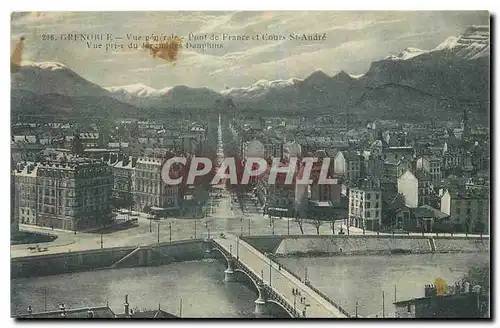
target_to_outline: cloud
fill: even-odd
[[[330,74],[343,69],[350,73],[357,74],[365,73],[372,61],[381,59],[392,53],[398,53],[407,46],[430,49],[442,42],[446,37],[461,34],[469,24],[489,24],[488,12],[420,12],[416,11],[400,12],[375,11],[369,12],[287,11],[239,12],[43,12],[13,13],[11,17],[11,46],[21,35],[26,36],[23,58],[33,61],[60,61],[95,83],[102,85],[112,85],[142,83],[158,88],[168,85],[184,84],[195,86],[205,86],[218,90],[226,86],[236,87],[250,85],[260,79],[287,79],[291,77],[302,78],[310,74],[313,69],[320,68]],[[110,33],[123,36],[127,33],[143,36],[175,34],[186,38],[189,33],[200,34],[218,34],[249,35],[266,33],[287,36],[291,33],[327,33],[327,40],[319,42],[308,42],[287,40],[273,41],[232,41],[222,42],[222,49],[180,49],[176,66],[156,60],[144,49],[108,52],[86,49],[83,42],[43,42],[40,37],[40,33],[70,33],[74,32],[97,33]]]

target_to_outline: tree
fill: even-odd
[[[315,219],[312,224],[313,224],[316,229],[317,235],[321,234],[320,233],[320,227],[322,224],[324,222],[319,219]]]
[[[472,286],[476,285],[480,285],[486,293],[489,292],[490,288],[490,269],[489,264],[485,264],[481,266],[476,266],[469,269],[468,273],[464,277]]]
[[[73,139],[71,145],[71,153],[77,156],[82,156],[84,153],[84,148],[83,144],[81,140],[78,132],[76,132],[75,134],[74,132]]]
[[[299,216],[296,216],[295,219],[295,221],[298,225],[302,235],[304,235],[303,224],[303,218]]]

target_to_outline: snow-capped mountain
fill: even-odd
[[[477,59],[485,56],[489,56],[490,50],[490,35],[489,26],[472,26],[467,29],[463,35],[457,38],[449,38],[435,48],[433,51],[448,51],[459,57],[466,59]]]
[[[111,96],[108,92],[101,87],[85,79],[73,71],[64,64],[55,62],[22,62],[20,67],[15,73],[11,74],[11,89],[26,90],[40,95],[47,94],[58,94],[66,96],[90,96],[94,97],[103,96]]]
[[[64,115],[89,117],[94,116],[112,116],[120,117],[130,115],[138,111],[136,107],[120,102],[111,96],[109,92],[101,87],[85,79],[63,64],[55,62],[23,62],[11,73],[11,109],[13,114],[41,114]]]
[[[105,89],[115,98],[121,101],[145,108],[158,108],[181,107],[200,108],[214,103],[216,99],[220,98],[220,94],[207,88],[196,88],[180,85],[172,87],[165,87],[160,89],[156,89],[143,84],[132,84],[130,85],[106,87]]]
[[[229,88],[221,91],[220,94],[224,96],[236,97],[241,100],[249,100],[257,98],[262,96],[271,90],[282,90],[286,88],[297,84],[298,83],[302,82],[302,80],[296,78],[292,78],[287,80],[275,80],[271,81],[267,80],[260,80],[248,87],[234,88]]]
[[[155,89],[141,83],[136,83],[138,84],[134,84],[119,86],[113,86],[103,88],[111,92],[114,96],[121,94],[125,97],[130,97],[130,99],[133,97],[141,97],[160,96],[166,94],[172,87],[167,87],[160,89]]]
[[[386,59],[393,60],[406,60],[422,54],[429,52],[426,50],[424,50],[416,48],[408,47],[403,50],[400,54],[396,55],[391,55],[387,57],[386,58]]]
[[[423,54],[439,52],[443,52],[449,55],[453,55],[459,58],[466,59],[475,59],[489,55],[490,49],[490,37],[489,26],[476,25],[468,27],[464,34],[458,37],[454,36],[449,37],[436,47],[430,50],[424,50],[410,47],[405,49],[399,54],[386,57],[387,60],[407,60]]]
[[[459,37],[450,37],[430,51],[408,47],[396,56],[391,56],[373,63],[365,74],[354,76],[342,71],[332,76],[321,70],[315,71],[303,79],[295,78],[274,81],[260,80],[247,87],[227,88],[219,93],[207,88],[195,88],[181,85],[156,89],[143,84],[135,84],[103,88],[81,77],[63,64],[50,62],[36,63],[24,63],[11,74],[13,110],[24,111],[39,108],[49,111],[57,111],[59,107],[64,111],[76,111],[84,114],[91,108],[93,112],[131,112],[143,113],[145,108],[154,112],[169,108],[237,111],[242,110],[254,111],[258,109],[266,111],[308,113],[355,111],[378,115],[400,115],[404,117],[424,107],[429,113],[436,110],[459,111],[462,105],[472,110],[487,111],[489,94],[489,26],[471,26]],[[418,113],[423,117],[427,113]]]

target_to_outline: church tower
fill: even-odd
[[[462,138],[469,135],[470,129],[467,112],[467,109],[465,108],[464,107],[462,120],[461,124],[461,128],[463,131],[463,136]]]

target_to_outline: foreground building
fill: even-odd
[[[168,185],[164,183],[161,177],[161,169],[165,158],[155,157],[142,157],[137,160],[134,170],[132,185],[133,194],[134,196],[135,206],[138,211],[148,211],[148,209],[158,212],[165,212],[180,209],[180,202],[182,198],[182,184],[176,185]],[[172,179],[176,177],[171,174]]]
[[[18,210],[20,222],[30,224],[68,230],[79,230],[98,227],[110,221],[112,208],[111,199],[113,184],[113,177],[110,167],[102,161],[83,158],[71,158],[64,162],[57,162],[47,161],[39,163],[20,164],[16,171],[16,182],[19,193]]]

